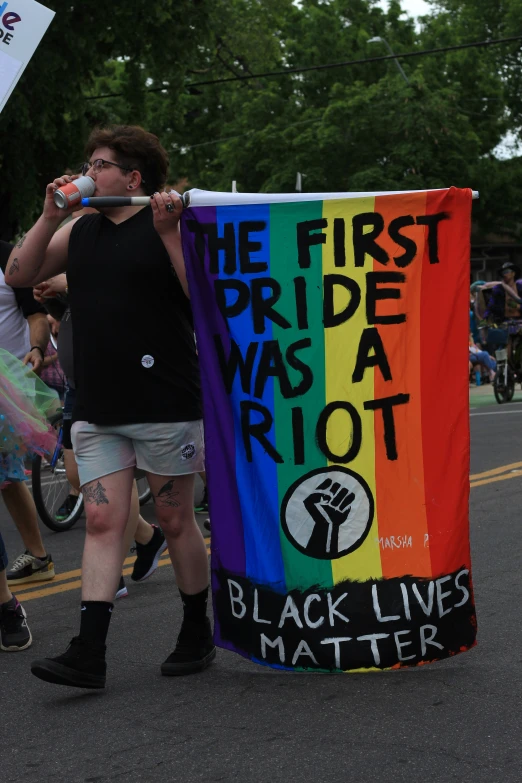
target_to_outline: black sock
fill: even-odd
[[[190,595],[185,593],[178,588],[182,601],[184,609],[184,619],[192,622],[203,623],[206,617],[207,611],[208,591],[208,587],[199,593]]]
[[[106,640],[113,608],[113,603],[100,601],[81,601],[81,611],[80,636],[83,640],[100,645],[105,645]]]

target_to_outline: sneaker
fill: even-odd
[[[205,529],[209,532],[211,531],[211,526],[210,519],[208,518],[204,521],[203,525]]]
[[[24,554],[20,555],[14,562],[11,569],[6,575],[8,584],[10,586],[33,582],[48,581],[55,578],[55,574],[54,565],[50,554],[46,555],[45,558],[38,558],[32,555],[26,550]]]
[[[209,666],[216,656],[216,648],[213,642],[210,620],[206,618],[203,624],[184,620],[178,637],[175,651],[161,664],[161,673],[167,676],[184,675],[199,672]]]
[[[72,639],[65,653],[54,658],[47,658],[35,661],[31,665],[31,672],[38,678],[51,683],[84,688],[96,689],[105,687],[106,678],[105,645],[95,645],[84,640],[79,636]]]
[[[197,513],[203,513],[208,512],[208,503],[207,488],[205,485],[204,489],[203,496],[199,504],[194,506],[194,511]]]
[[[132,548],[131,552],[136,552],[136,559],[131,577],[132,580],[139,582],[145,580],[154,573],[158,566],[158,562],[160,557],[167,548],[167,543],[164,535],[161,529],[157,525],[152,525],[153,531],[152,537],[148,544],[140,544],[136,541],[136,546]]]
[[[118,588],[115,595],[115,599],[123,598],[128,596],[128,591],[125,584],[124,577],[122,576],[121,575],[119,583]]]
[[[0,649],[7,652],[26,650],[32,643],[32,637],[26,619],[26,613],[24,609],[14,596],[9,602],[0,605]]]
[[[78,496],[73,495],[69,494],[60,508],[56,511],[55,516],[56,521],[64,521],[71,515],[75,508],[78,501]]]

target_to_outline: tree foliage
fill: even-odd
[[[519,43],[404,59],[407,84],[393,60],[210,85],[201,82],[292,68],[309,68],[326,63],[365,59],[387,54],[384,43],[368,43],[376,35],[386,40],[396,54],[517,34],[522,0],[433,0],[430,14],[422,19],[420,29],[402,12],[399,0],[390,0],[386,11],[374,0],[211,0],[166,0],[110,5],[110,15],[98,0],[73,6],[63,0],[46,1],[58,14],[1,117],[0,231],[5,237],[19,225],[25,228],[39,209],[45,183],[81,161],[83,143],[91,125],[118,122],[142,124],[159,135],[171,155],[171,183],[184,179],[192,186],[229,190],[234,179],[241,191],[293,191],[298,170],[308,191],[430,188],[452,185],[474,187],[482,192],[475,216],[478,235],[492,232],[514,238],[521,234],[517,214],[521,160],[499,161],[493,152],[508,130],[516,137],[522,124]]]
[[[153,3],[138,1],[111,4],[97,0],[44,0],[44,4],[56,12],[55,17],[0,117],[0,236],[8,238],[16,227],[30,222],[41,206],[45,184],[70,167],[76,166],[82,161],[85,138],[94,124],[120,120],[147,123],[148,119],[144,89],[146,81],[145,70],[152,78],[168,80],[172,99],[181,90],[186,71],[197,52],[198,43],[207,28],[206,0],[157,0]],[[104,79],[122,88],[124,94],[118,105],[86,99]]]

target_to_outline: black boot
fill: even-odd
[[[184,620],[178,637],[176,647],[174,651],[161,666],[161,673],[167,676],[184,675],[202,671],[213,661],[216,655],[216,648],[213,642],[211,626],[207,616],[202,624]]]
[[[65,653],[54,658],[47,658],[35,661],[31,664],[31,670],[34,675],[47,682],[77,687],[95,689],[104,688],[106,679],[105,645],[96,645],[86,641],[78,636],[72,639]]]

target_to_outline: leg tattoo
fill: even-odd
[[[105,489],[99,480],[95,486],[91,485],[82,489],[83,493],[85,502],[87,503],[99,505],[104,504],[109,504]]]
[[[174,479],[171,479],[160,489],[155,499],[156,505],[163,507],[180,507],[180,502],[175,498],[179,495],[179,491],[174,491]]]

